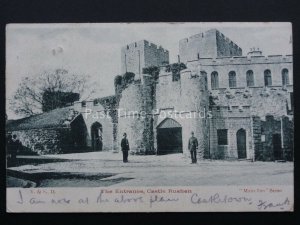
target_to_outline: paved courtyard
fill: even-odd
[[[74,187],[117,186],[183,186],[222,185],[293,185],[293,170],[294,164],[291,162],[265,162],[231,161],[207,160],[200,161],[196,164],[190,164],[190,159],[181,154],[163,155],[159,156],[153,155],[147,156],[129,155],[129,163],[122,163],[122,153],[102,152],[92,152],[90,153],[64,154],[58,155],[49,155],[36,157],[33,163],[16,167],[10,167],[7,180],[8,186],[24,186],[23,178],[27,175],[35,177],[39,181],[37,186],[44,187]],[[15,173],[20,175],[15,177],[10,175]]]

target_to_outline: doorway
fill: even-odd
[[[169,118],[165,120],[158,126],[157,131],[157,154],[161,155],[168,154],[177,153],[181,153],[183,152],[182,145],[182,128],[180,124],[174,120]]]
[[[281,145],[281,134],[273,134],[273,138],[272,140],[273,144],[274,158],[275,160],[279,160],[283,159],[283,153]]]
[[[102,151],[103,145],[102,135],[103,129],[102,131],[102,126],[99,122],[95,122],[91,127],[92,146],[92,149],[95,151]]]
[[[246,149],[247,151],[246,144],[246,131],[244,129],[240,129],[239,131],[238,129],[236,136],[237,142],[237,146],[238,158],[241,159],[245,159],[247,156]]]

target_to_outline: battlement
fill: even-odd
[[[234,113],[241,112],[245,113],[246,112],[250,113],[251,110],[250,109],[251,105],[247,104],[243,105],[226,105],[228,106],[222,105],[218,105],[210,106],[211,110],[214,110],[218,112],[223,112]]]
[[[125,46],[123,46],[121,50],[124,51],[133,51],[137,49],[138,48],[140,48],[144,46],[144,44],[143,40],[142,40],[128,44]]]
[[[207,57],[213,57],[236,56],[242,56],[242,49],[235,43],[219,31],[215,29],[212,29],[205,32],[199,33],[187,38],[183,39],[179,41],[179,50],[180,60],[184,63],[191,60]]]
[[[168,50],[163,48],[161,45],[157,45],[153,43],[146,40],[142,40],[128,44],[127,45],[122,47],[122,50],[125,51],[133,51],[137,49],[138,48],[144,48],[144,47],[158,50],[164,52],[169,52]]]
[[[146,47],[151,47],[149,48],[160,50],[160,51],[168,53],[169,52],[168,50],[163,48],[161,45],[157,45],[153,43],[146,40],[143,40],[145,48]]]
[[[200,58],[196,60],[192,60],[187,62],[188,63],[196,62],[200,62],[201,65],[217,65],[244,64],[253,64],[258,63],[256,64],[263,63],[292,63],[293,61],[293,56],[291,55],[270,55],[266,56],[238,56],[228,57],[208,58]]]
[[[128,72],[132,72],[139,75],[142,73],[142,69],[146,67],[163,65],[165,63],[169,63],[169,51],[165,49],[161,46],[150,42],[146,40],[142,40],[135,42],[131,43],[125,46],[121,50],[121,69],[122,73]]]
[[[207,36],[212,34],[219,33],[221,34],[218,30],[214,29],[209,29],[211,30],[207,30],[207,31],[196,34],[193,35],[187,38],[181,39],[180,42],[183,43],[195,40],[196,39],[206,38]],[[223,34],[222,35],[225,37]]]
[[[215,116],[215,118],[224,117],[228,118],[233,117],[250,117],[251,115],[251,106],[246,104],[247,105],[230,105],[224,106],[220,105],[210,106],[210,109],[212,113],[212,120]]]

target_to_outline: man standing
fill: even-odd
[[[191,136],[188,143],[188,148],[191,153],[191,155],[192,163],[197,163],[196,151],[198,148],[198,141],[196,137],[194,137],[194,133],[192,130],[191,134],[192,138]]]
[[[121,147],[123,155],[123,162],[126,163],[128,162],[128,158],[129,144],[127,137],[127,134],[125,133],[124,132],[123,137],[124,137],[121,142]]]

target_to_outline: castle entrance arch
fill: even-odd
[[[92,124],[91,129],[92,146],[92,149],[95,151],[102,151],[103,144],[102,135],[102,125],[98,122],[96,122]]]
[[[182,128],[180,124],[174,120],[170,118],[167,118],[158,125],[157,130],[157,154],[161,155],[166,154],[178,153],[182,153]]]
[[[243,159],[247,157],[246,150],[246,131],[243,129],[239,129],[241,130],[238,130],[236,135],[237,143],[238,158],[241,159]]]

